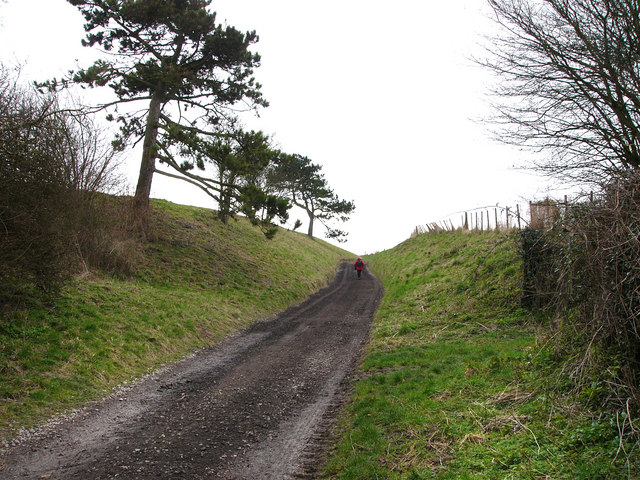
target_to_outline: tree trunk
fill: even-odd
[[[313,228],[314,216],[313,212],[307,211],[309,218],[308,236],[312,238],[313,238]]]
[[[149,206],[149,199],[157,152],[156,145],[159,126],[159,119],[161,107],[160,95],[156,92],[152,97],[149,108],[145,132],[140,170],[135,196],[135,205],[138,211],[146,217]]]

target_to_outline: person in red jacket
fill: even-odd
[[[357,272],[357,275],[360,280],[361,276],[364,267],[364,263],[361,258],[358,258],[355,263],[355,265],[354,267]]]

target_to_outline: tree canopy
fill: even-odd
[[[271,147],[269,138],[261,132],[252,131],[248,132],[238,128],[216,138],[197,138],[186,142],[182,150],[183,161],[179,165],[175,159],[160,155],[161,159],[174,168],[180,171],[185,180],[201,188],[218,203],[218,217],[225,223],[239,211],[253,221],[267,228],[268,237],[275,232],[269,225],[276,216],[282,222],[287,221],[290,205],[287,199],[266,193],[260,180],[268,166],[277,159],[279,152]],[[192,172],[196,169],[206,171],[207,165],[211,165],[218,175],[214,178],[206,177]],[[165,172],[158,172],[165,175],[175,176]]]
[[[549,153],[537,166],[544,172],[574,180],[599,182],[617,172],[640,167],[640,24],[640,4],[635,0],[488,0],[503,31],[491,41],[488,58],[479,61],[496,73],[500,81],[494,92],[499,139],[507,142]]]
[[[45,84],[52,88],[73,83],[88,87],[109,87],[115,96],[112,101],[101,103],[96,109],[110,109],[109,118],[118,123],[120,130],[116,143],[122,148],[127,145],[143,142],[140,172],[135,195],[137,205],[144,211],[148,206],[153,174],[160,171],[156,166],[156,160],[174,170],[170,175],[197,185],[215,198],[221,199],[226,186],[224,178],[206,178],[189,172],[193,166],[204,167],[206,154],[216,155],[229,137],[240,138],[232,110],[240,105],[250,110],[266,105],[252,71],[260,64],[260,56],[249,49],[259,39],[254,31],[243,33],[233,27],[216,24],[216,14],[209,11],[210,0],[67,0],[79,9],[85,19],[86,38],[82,41],[85,46],[102,48],[104,56],[89,67],[70,72],[70,76],[62,82],[54,80]],[[241,170],[246,174],[250,163],[255,169],[264,168],[264,158],[257,162],[244,158],[245,165]],[[180,161],[178,157],[187,154],[196,161]],[[216,157],[210,159],[212,165],[217,163]],[[237,188],[233,193],[240,197]]]
[[[286,195],[293,204],[305,210],[309,218],[308,236],[313,237],[315,219],[320,220],[327,229],[327,238],[333,238],[339,241],[345,241],[346,232],[330,227],[328,221],[337,219],[344,222],[348,220],[350,215],[355,209],[355,204],[351,201],[341,200],[332,190],[321,172],[321,166],[312,163],[309,158],[296,154],[280,154],[272,167],[267,173],[267,184],[278,193]]]

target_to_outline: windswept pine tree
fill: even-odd
[[[121,147],[142,142],[143,147],[135,198],[137,207],[146,216],[154,173],[168,173],[157,168],[156,160],[171,168],[179,178],[186,179],[208,192],[215,191],[218,196],[224,188],[215,178],[205,178],[190,171],[194,165],[204,168],[203,158],[214,142],[226,136],[238,135],[231,110],[241,104],[243,108],[252,109],[267,105],[253,76],[254,69],[260,64],[260,56],[249,49],[259,39],[254,31],[243,33],[234,28],[216,23],[216,14],[209,11],[210,0],[67,0],[79,9],[85,19],[86,37],[82,44],[89,47],[100,46],[105,55],[89,67],[70,72],[70,76],[62,81],[51,81],[44,84],[52,88],[76,83],[86,87],[109,87],[115,97],[97,106],[97,110],[109,110],[109,120],[117,121],[120,129],[116,143]],[[178,158],[186,153],[193,160],[185,162]]]
[[[269,186],[280,194],[287,196],[293,204],[305,210],[309,218],[308,236],[313,237],[315,219],[320,220],[327,229],[327,238],[333,238],[339,241],[344,241],[347,232],[331,227],[327,222],[337,219],[344,222],[348,220],[351,213],[356,209],[353,201],[341,200],[329,186],[321,171],[321,165],[313,164],[309,158],[296,154],[281,154],[274,163],[274,167],[269,170],[267,177]]]

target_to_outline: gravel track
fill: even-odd
[[[346,397],[352,376],[368,339],[371,322],[383,294],[381,283],[365,268],[362,279],[357,280],[352,264],[342,264],[331,284],[302,303],[225,340],[214,347],[204,349],[121,389],[101,402],[91,405],[0,452],[0,479],[8,479],[220,479],[276,479],[313,478],[320,468],[336,416]]]

